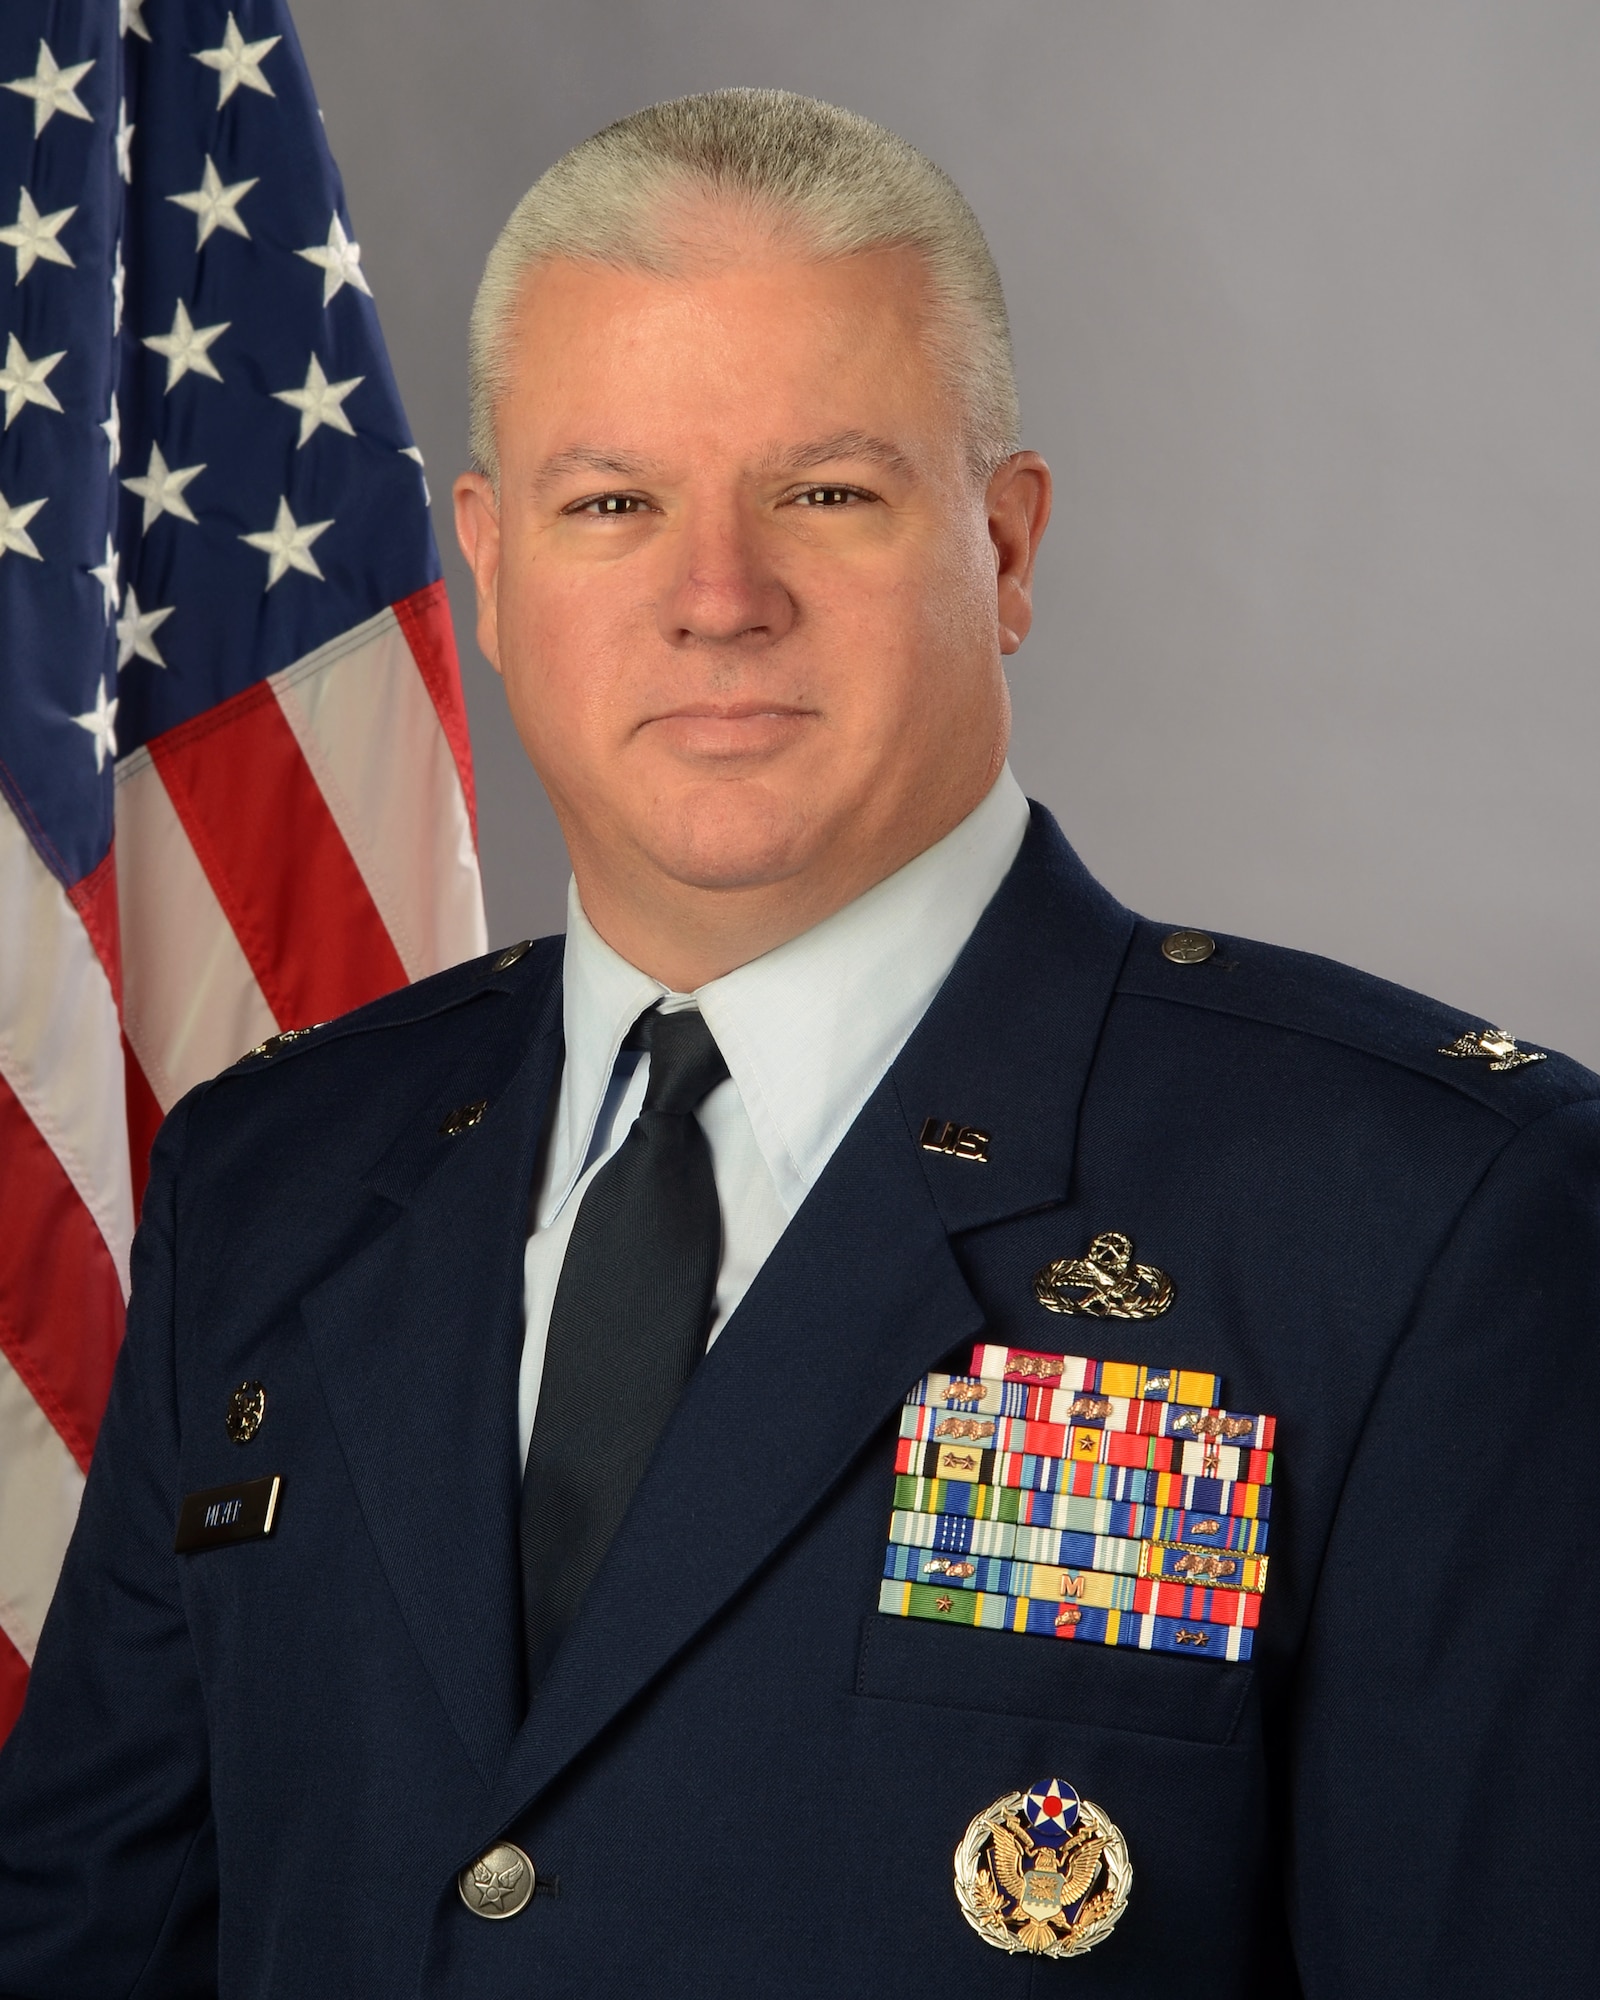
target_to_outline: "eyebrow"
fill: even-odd
[[[887,440],[857,430],[846,430],[792,448],[771,451],[763,462],[763,470],[803,472],[842,459],[866,460],[910,477],[915,469],[903,451]]]
[[[650,462],[590,446],[578,445],[556,453],[540,467],[534,481],[536,490],[542,490],[573,472],[593,472],[632,481],[648,477],[654,468]]]
[[[792,447],[770,446],[758,463],[764,474],[803,473],[840,460],[866,460],[910,478],[915,470],[905,453],[888,440],[857,430],[846,430]],[[647,481],[659,469],[650,461],[589,445],[574,445],[547,458],[534,478],[535,490],[542,491],[573,473],[588,472],[635,482]]]

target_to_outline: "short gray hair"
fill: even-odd
[[[469,335],[470,442],[473,464],[498,487],[499,467],[493,419],[508,382],[510,328],[528,272],[557,258],[604,263],[617,268],[670,271],[684,243],[671,227],[674,207],[697,195],[732,201],[780,230],[793,230],[807,250],[824,259],[893,246],[913,249],[924,257],[936,305],[932,341],[968,411],[968,451],[974,473],[985,479],[1017,446],[1019,416],[1007,312],[995,263],[974,213],[950,177],[908,143],[859,115],[803,96],[772,90],[728,89],[648,106],[587,139],[551,167],[519,202],[489,254],[473,309]]]

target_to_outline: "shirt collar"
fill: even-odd
[[[792,1216],[925,1011],[1020,850],[1029,819],[1026,800],[1008,765],[979,806],[939,842],[809,931],[701,988],[692,996],[717,1039],[779,1197]],[[581,1175],[600,1110],[623,1042],[640,1013],[670,995],[665,987],[621,958],[595,931],[570,883],[564,965],[566,1060],[544,1187],[541,1226],[560,1210]]]

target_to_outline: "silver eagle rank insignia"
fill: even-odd
[[[1436,1053],[1450,1058],[1476,1058],[1488,1061],[1491,1071],[1502,1072],[1545,1060],[1544,1052],[1519,1050],[1516,1038],[1501,1029],[1491,1028],[1465,1030],[1454,1043],[1440,1047]]]

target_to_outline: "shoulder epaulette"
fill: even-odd
[[[433,1017],[500,985],[500,977],[527,960],[532,973],[553,947],[559,951],[564,940],[556,937],[539,940],[526,939],[408,984],[331,1020],[283,1030],[251,1048],[214,1081],[253,1070],[332,1039],[402,1025]]]
[[[1522,1046],[1515,1036],[1415,992],[1317,955],[1189,928],[1177,929],[1139,920],[1119,982],[1118,992],[1214,1011],[1341,1045],[1435,1079],[1521,1125],[1563,1105],[1600,1096],[1600,1077],[1554,1051]]]

